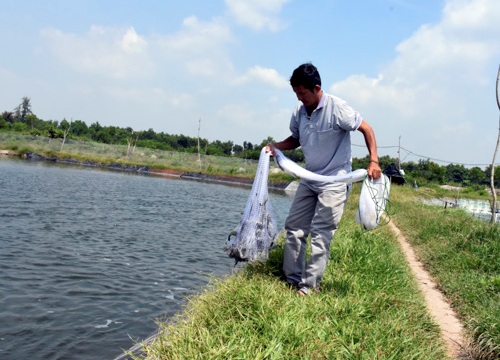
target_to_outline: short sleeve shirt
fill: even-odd
[[[350,132],[358,129],[361,123],[362,119],[361,115],[350,106],[347,102],[340,98],[323,92],[322,97],[316,109],[312,113],[310,117],[307,114],[305,106],[301,104],[296,107],[292,115],[290,123],[290,129],[293,137],[298,138],[306,161],[306,169],[315,173],[322,175],[336,175],[340,173],[351,171],[351,147]]]

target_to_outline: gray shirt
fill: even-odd
[[[322,97],[316,109],[308,116],[304,104],[299,104],[295,109],[290,120],[290,130],[294,138],[298,138],[306,161],[306,169],[322,175],[337,175],[351,171],[351,147],[350,132],[358,129],[362,120],[362,116],[341,98],[323,92]]]

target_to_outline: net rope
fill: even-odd
[[[280,150],[275,148],[275,154],[274,159],[277,165],[285,172],[297,178],[318,182],[323,182],[330,183],[339,182],[347,184],[364,180],[367,175],[367,169],[359,169],[345,174],[330,176],[320,175],[307,170],[286,157]]]

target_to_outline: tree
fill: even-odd
[[[89,129],[85,122],[84,122],[80,120],[74,120],[76,121],[72,122],[72,128],[71,133],[75,136],[81,137],[86,136],[88,135]]]
[[[214,143],[210,143],[206,148],[205,153],[206,151],[206,155],[219,156],[223,156],[224,154],[221,148]]]
[[[43,123],[37,118],[35,114],[31,113],[31,114],[26,115],[25,119],[25,123],[28,124],[30,124],[32,132],[35,130],[36,132],[36,129],[41,130],[40,127],[43,127]]]
[[[186,136],[182,135],[178,138],[177,143],[180,147],[187,149],[186,148],[190,147],[189,144],[190,146],[189,138]],[[151,128],[150,130],[152,130]]]
[[[379,157],[379,165],[382,170],[383,170],[392,164],[398,164],[398,159],[392,158],[388,155],[384,155],[384,156]],[[353,161],[353,168],[357,169],[360,168],[368,168],[370,161],[370,157],[371,156],[367,155],[363,158],[354,158]]]
[[[295,148],[297,149],[288,150],[284,151],[284,154],[289,158],[295,162],[300,163],[305,161],[305,159],[301,148]]]
[[[12,126],[13,130],[17,132],[26,132],[28,129],[26,124],[22,122],[15,122]]]
[[[469,173],[467,169],[462,165],[460,165],[450,164],[446,166],[446,177],[447,181],[450,181],[455,183],[460,184],[464,183],[469,177]]]
[[[48,129],[49,137],[49,144],[52,140],[53,139],[62,138],[63,136],[62,132],[60,129],[53,127],[52,127]]]
[[[211,154],[216,155],[225,155],[230,156],[232,153],[233,146],[233,142],[232,141],[222,142],[220,140],[216,140],[209,145],[207,149],[208,150],[207,155]]]
[[[143,131],[139,132],[139,139],[142,140],[156,140],[156,135],[155,131],[151,128],[146,131]]]
[[[9,129],[11,126],[11,124],[5,120],[3,116],[5,114],[1,114],[0,117],[0,129]]]
[[[273,138],[273,137],[268,136],[267,138],[262,141],[258,149],[255,150],[260,150],[264,147],[271,143],[273,143],[276,141]]]
[[[429,181],[434,182],[441,184],[445,183],[445,169],[437,164],[429,160],[419,160],[419,162],[416,170],[418,174],[423,178]]]
[[[469,179],[473,184],[482,185],[486,184],[487,180],[487,177],[485,172],[478,167],[474,167],[469,170]]]
[[[26,122],[26,116],[30,114],[32,114],[31,107],[30,98],[26,96],[22,98],[22,102],[14,109],[16,121],[25,122]],[[33,123],[31,123],[31,129],[33,129]]]
[[[253,150],[253,146],[252,143],[244,141],[243,146],[244,149],[247,150]]]
[[[235,144],[232,149],[233,153],[237,155],[241,153],[242,151],[243,153],[243,147],[241,145],[237,145]]]
[[[11,124],[15,122],[15,114],[13,112],[9,112],[5,111],[2,114],[2,118],[7,122],[11,123]]]
[[[133,154],[135,151],[138,139],[138,135],[136,135],[134,144],[131,150],[131,146],[133,139],[134,132],[132,128],[127,128],[127,131],[130,130],[130,135],[127,139],[127,155],[130,159],[133,155]]]
[[[485,170],[485,174],[491,174],[493,170],[494,171],[493,176],[494,174],[494,186],[495,188],[499,188],[500,186],[500,166],[497,166],[492,169],[492,165],[488,165]],[[489,177],[487,182],[489,186],[490,185],[490,178]]]
[[[63,140],[61,146],[60,151],[62,151],[68,134],[69,134],[72,124],[72,119],[70,123],[65,119],[64,118],[61,122],[60,127],[63,131]]]
[[[97,141],[98,141],[98,133],[104,128],[97,122],[95,123],[91,124],[89,128],[89,134],[91,139]]]

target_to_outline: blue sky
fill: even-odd
[[[297,101],[287,81],[293,69],[304,62],[313,62],[321,73],[324,90],[347,100],[375,130],[380,155],[398,156],[398,143],[401,136],[401,161],[410,161],[429,158],[444,166],[448,162],[484,166],[491,163],[499,129],[499,113],[495,98],[495,82],[500,59],[500,0],[211,0],[164,1],[108,0],[0,0],[0,42],[3,46],[0,61],[0,112],[13,110],[25,95],[30,97],[34,114],[45,120],[82,120],[89,124],[96,123],[196,137],[201,118],[200,136],[209,140],[233,141],[241,146],[245,140],[256,144],[271,135],[276,141],[287,137],[290,114]],[[360,157],[368,154],[363,146],[353,146],[353,156]],[[353,136],[354,145],[363,145],[362,135],[358,131]]]

